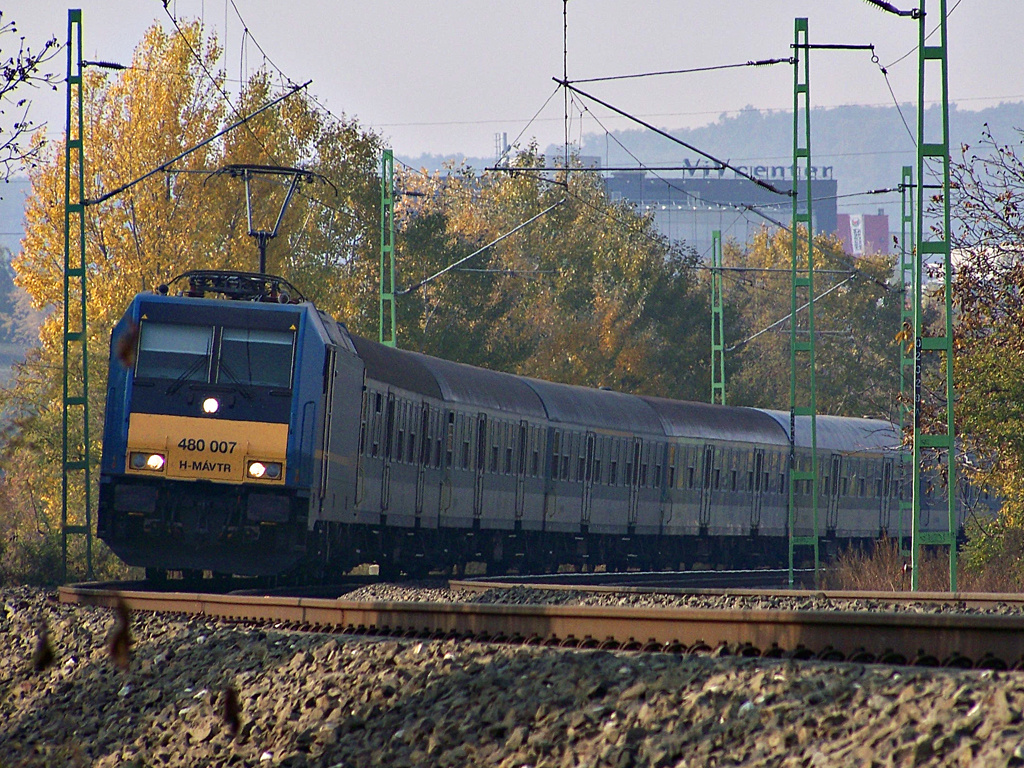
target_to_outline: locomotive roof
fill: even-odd
[[[864,418],[860,419],[819,414],[816,418],[817,444],[818,450],[832,450],[853,453],[860,451],[899,450],[900,440],[897,430],[893,424],[885,420]],[[810,429],[810,417],[800,415],[796,420],[796,445],[803,447],[810,447],[811,440]],[[763,412],[777,421],[782,427],[788,439],[791,414],[782,411],[764,410]]]

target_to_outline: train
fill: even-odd
[[[112,332],[97,516],[97,535],[126,563],[152,574],[205,573],[320,580],[373,564],[384,574],[418,577],[434,572],[461,573],[472,563],[491,573],[530,573],[560,569],[607,569],[783,566],[789,557],[789,472],[812,467],[809,417],[769,410],[679,401],[557,383],[479,368],[360,339],[281,278],[259,273],[196,269],[133,299]],[[826,556],[843,547],[909,532],[899,507],[908,490],[909,463],[897,428],[887,420],[817,416],[819,542]],[[796,483],[794,536],[813,536],[810,479]],[[946,511],[924,499],[922,530],[946,530]]]

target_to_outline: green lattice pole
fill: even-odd
[[[914,218],[913,214],[914,170],[912,166],[903,166],[900,186],[901,194],[900,283],[901,301],[900,384],[901,395],[899,412],[901,437],[913,425],[913,411],[915,360],[914,348],[915,266]],[[911,553],[904,543],[907,520],[912,520],[913,510],[912,490],[906,475],[907,468],[902,457],[900,463],[900,489],[898,511],[897,541],[901,553],[905,556]]]
[[[711,402],[726,405],[724,360],[724,329],[722,272],[723,260],[721,231],[716,230],[712,232],[711,283]]]
[[[954,419],[952,271],[950,241],[950,178],[947,31],[947,1],[940,0],[938,18],[934,22],[939,32],[937,45],[929,45],[925,25],[925,0],[921,0],[921,15],[919,21],[919,81],[917,154],[917,238],[914,329],[915,341],[914,451],[912,573],[912,589],[918,589],[921,556],[923,546],[949,546],[950,590],[956,591],[957,550],[955,432]],[[922,364],[924,355],[936,352],[944,369],[945,423],[939,433],[927,433],[922,427]],[[937,458],[936,470],[945,462],[946,479],[932,478],[937,496],[945,493],[948,519],[948,531],[922,531],[922,460],[926,451]],[[943,269],[944,328],[939,335],[925,336],[923,325],[923,264],[929,256],[941,257]],[[938,141],[927,141],[930,137],[926,129],[926,68],[930,64],[939,68],[941,95],[941,125]],[[941,188],[941,222],[937,228],[925,224],[925,188]],[[940,175],[940,184],[935,184],[932,175]]]
[[[92,533],[89,424],[85,238],[84,211],[84,166],[82,46],[81,9],[68,9],[65,175],[63,300],[64,304],[62,387],[62,551],[63,559],[62,582],[68,579],[68,540],[70,536],[85,535],[87,578],[92,579]],[[82,375],[80,388],[74,378],[78,370]],[[79,498],[83,501],[81,510],[73,509]]]
[[[789,487],[789,584],[794,585],[794,556],[796,546],[810,546],[813,550],[816,579],[819,574],[818,467],[816,421],[815,344],[814,310],[814,278],[811,151],[808,22],[806,18],[796,18],[795,23],[794,66],[794,95],[792,231],[791,244],[792,266],[790,335],[790,448]],[[797,497],[800,482],[810,483],[811,535],[797,533]],[[807,417],[810,429],[810,469],[800,469],[796,449],[797,417]],[[808,316],[806,330],[798,329],[799,296],[805,291]],[[806,267],[801,267],[801,225],[803,225],[806,246]],[[803,190],[804,211],[800,212],[801,186]]]
[[[380,269],[379,332],[379,342],[387,346],[396,347],[397,341],[394,282],[395,276],[394,227],[394,161],[392,149],[385,149],[382,154],[381,173],[381,236]]]

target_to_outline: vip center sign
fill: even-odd
[[[725,160],[732,168],[713,165],[699,161],[695,163],[686,158],[683,162],[683,172],[685,176],[705,178],[738,178],[743,174],[747,174],[756,178],[768,180],[791,180],[793,176],[793,167],[789,165],[747,164],[735,164],[730,160]],[[811,166],[809,176],[813,179],[834,179],[833,166]],[[804,167],[798,167],[797,172],[800,179],[806,178]]]

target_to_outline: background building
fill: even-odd
[[[879,253],[891,253],[893,250],[889,227],[889,219],[883,208],[879,209],[877,214],[838,214],[836,231],[847,253],[857,256]]]
[[[659,230],[671,240],[684,242],[694,248],[703,259],[709,258],[713,231],[720,230],[724,239],[733,239],[742,244],[748,243],[762,227],[789,226],[792,218],[792,205],[790,196],[776,193],[740,176],[724,177],[724,172],[694,169],[681,176],[651,175],[643,171],[610,172],[605,181],[611,199],[629,201],[642,211],[651,211]],[[830,178],[812,179],[812,222],[815,233],[834,233],[837,228],[837,180]],[[743,169],[784,192],[793,189],[788,167],[758,165]],[[829,167],[824,175],[832,175]],[[799,209],[806,210],[802,201]]]

